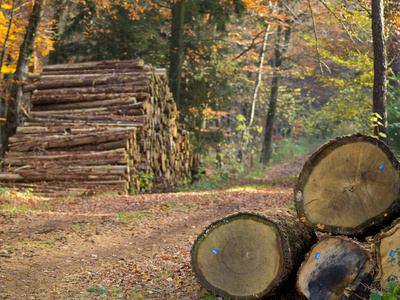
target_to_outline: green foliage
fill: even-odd
[[[292,210],[296,210],[296,208],[295,204],[294,199],[290,199],[289,201],[288,208]]]
[[[400,283],[397,281],[391,281],[386,284],[385,290],[383,293],[379,291],[375,291],[370,294],[370,300],[396,300],[400,298]]]
[[[211,173],[213,173],[213,175],[209,177],[205,175],[201,176],[200,176],[199,180],[194,182],[191,186],[190,186],[185,190],[194,191],[201,191],[214,190],[222,188],[228,182],[230,178],[228,173],[219,169],[217,169]],[[180,189],[181,192],[185,189]]]
[[[0,203],[9,203],[11,200],[11,190],[8,188],[6,188],[0,187]]]
[[[139,178],[139,182],[140,192],[145,192],[153,185],[152,180],[154,176],[154,174],[152,173],[147,174],[143,172],[140,172]]]
[[[324,139],[320,138],[319,139],[315,138],[306,138],[302,137],[297,140],[291,138],[287,138],[276,141],[273,145],[272,164],[282,163],[288,159],[300,154],[304,154],[313,149],[317,147],[321,144],[325,142],[330,138],[328,137]]]
[[[222,297],[217,296],[214,292],[213,294],[211,294],[199,297],[198,299],[201,300],[228,300],[228,298]]]
[[[135,222],[144,220],[150,216],[153,216],[151,212],[148,212],[145,211],[141,212],[127,212],[121,213],[117,215],[117,218],[123,221]]]
[[[100,287],[97,287],[93,288],[88,288],[87,291],[91,293],[94,292],[101,294],[111,294],[111,292],[107,290]]]
[[[306,134],[323,136],[327,134],[343,135],[358,132],[370,133],[369,118],[372,107],[372,101],[371,96],[373,84],[373,53],[370,44],[371,40],[370,17],[363,8],[356,5],[344,5],[340,2],[328,2],[329,9],[335,13],[336,17],[331,16],[324,22],[329,22],[325,32],[318,31],[318,61],[321,67],[312,66],[302,67],[302,72],[297,72],[296,77],[303,78],[318,89],[311,92],[312,106],[309,117],[304,120],[304,129]],[[303,31],[298,34],[309,48],[315,47],[314,33],[309,31]],[[340,41],[336,40],[343,29]],[[344,23],[346,30],[342,28]]]
[[[389,82],[387,92],[387,107],[388,123],[388,127],[389,143],[391,148],[396,154],[400,154],[400,88],[399,90],[400,82],[400,74],[396,77],[391,69],[389,71],[391,75],[388,76]]]
[[[375,112],[376,113],[372,113],[372,117],[370,118],[371,124],[370,126],[377,130],[378,135],[374,135],[374,137],[378,138],[381,137],[385,138],[387,137],[385,133],[379,132],[379,126],[384,126],[382,122],[381,124],[382,117],[379,114]]]
[[[119,1],[115,0],[110,1],[110,6],[102,8],[94,1],[89,1],[82,3],[78,3],[71,12],[66,15],[66,29],[59,37],[60,41],[55,46],[55,51],[50,55],[51,63],[58,63],[68,61],[92,61],[110,59],[130,59],[141,58],[156,65],[161,63],[165,64],[168,50],[167,41],[168,20],[160,17],[158,11],[148,9],[144,10],[141,18],[133,18],[128,6],[133,4],[131,0],[123,4]]]

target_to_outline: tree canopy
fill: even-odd
[[[282,138],[296,139],[300,137],[321,138],[357,132],[372,133],[372,100],[374,52],[372,30],[373,12],[370,1],[358,0],[259,1],[247,0],[155,0],[151,1],[137,0],[122,1],[118,0],[86,1],[54,0],[44,4],[44,14],[37,33],[30,70],[37,73],[44,64],[116,59],[142,58],[145,62],[169,69],[170,86],[181,113],[181,122],[191,131],[198,151],[206,151],[211,145],[217,149],[228,148],[242,163],[246,157],[263,156],[263,163],[268,163]],[[20,0],[1,0],[0,20],[1,82],[4,95],[8,74],[15,72],[21,46],[32,10],[32,2]],[[389,8],[384,16],[388,37],[389,67],[398,75],[398,34],[399,15]],[[400,122],[395,113],[390,111],[395,103],[389,101],[389,129]],[[385,7],[398,6],[397,0],[391,0]],[[6,117],[2,113],[0,122],[5,123]]]

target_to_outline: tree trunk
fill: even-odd
[[[172,94],[176,103],[179,109],[181,107],[180,98],[181,74],[183,59],[182,47],[183,47],[184,16],[185,10],[185,4],[186,0],[176,0],[172,5],[172,20],[171,29],[170,52],[170,59],[169,80]]]
[[[374,265],[370,254],[363,245],[344,237],[335,237],[327,236],[317,243],[307,255],[298,272],[297,287],[300,293],[310,300],[365,299],[369,297],[370,291],[368,287],[372,282],[374,277]]]
[[[12,1],[12,6],[9,18],[9,23],[7,29],[6,36],[5,34],[4,41],[2,46],[2,50],[0,56],[0,70],[2,69],[4,58],[6,52],[7,44],[11,29],[13,22],[15,10],[15,0]]]
[[[287,23],[288,27],[284,30],[281,25],[278,27],[277,38],[275,44],[275,60],[273,76],[271,88],[270,98],[268,111],[266,123],[264,130],[264,138],[260,160],[262,164],[266,165],[268,164],[272,154],[272,143],[273,129],[275,120],[277,104],[279,92],[280,83],[282,76],[281,69],[284,58],[284,56],[288,49],[290,42],[292,30],[292,25]]]
[[[386,24],[389,24],[389,32],[387,50],[387,56],[388,66],[393,72],[396,77],[400,74],[400,35],[398,29],[398,25],[395,25],[395,20],[399,17],[400,5],[400,0],[393,0],[390,1],[386,12],[388,16]],[[390,85],[398,88],[396,81],[390,80],[389,83]]]
[[[196,276],[203,287],[216,294],[234,299],[255,299],[265,296],[271,296],[281,288],[296,270],[303,258],[304,252],[308,250],[315,237],[313,232],[305,229],[288,210],[267,211],[263,216],[250,213],[238,213],[219,220],[210,225],[204,232],[199,235],[192,248],[191,255],[191,263]]]
[[[49,54],[49,64],[56,64],[62,62],[62,58],[60,54],[63,45],[60,40],[65,31],[66,25],[66,15],[69,9],[67,0],[55,0],[54,3],[54,20],[56,21],[53,26],[53,30],[55,34],[55,41],[53,46],[53,50]]]
[[[387,110],[386,104],[387,82],[387,68],[386,51],[384,29],[383,6],[383,0],[371,0],[372,16],[372,32],[373,38],[374,60],[374,74],[373,97],[373,113],[379,114],[382,118],[381,122],[383,125],[374,126],[374,135],[379,137],[384,142],[388,143],[388,133]]]
[[[374,241],[376,246],[376,255],[375,259],[377,263],[378,267],[377,283],[380,289],[383,289],[389,281],[399,281],[400,279],[399,257],[400,239],[400,220],[398,219],[392,226],[388,228],[383,232],[379,234],[374,237]]]
[[[299,216],[309,227],[336,234],[344,234],[355,236],[367,233],[379,225],[388,220],[400,210],[400,178],[399,173],[400,163],[385,143],[373,137],[360,134],[341,137],[324,145],[311,156],[305,164],[299,176],[298,182],[295,188],[295,204]]]
[[[20,48],[19,56],[15,73],[14,72],[13,80],[7,85],[5,97],[7,97],[6,120],[4,126],[0,126],[1,140],[2,147],[0,155],[3,158],[7,148],[8,142],[8,138],[15,133],[18,123],[18,116],[19,106],[22,95],[22,86],[27,77],[30,60],[34,50],[34,45],[37,33],[41,20],[44,3],[45,0],[36,0],[31,13],[23,42]]]
[[[262,81],[262,73],[264,61],[264,55],[266,50],[268,37],[270,33],[269,31],[270,25],[268,22],[266,25],[263,41],[262,47],[260,51],[259,58],[259,65],[258,74],[255,83],[252,96],[251,106],[250,117],[248,123],[249,130],[253,123],[254,119],[256,102],[258,94],[258,91],[261,85]]]

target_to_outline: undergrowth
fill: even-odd
[[[228,184],[231,180],[240,179],[255,179],[261,177],[273,167],[291,159],[297,155],[301,155],[309,153],[323,143],[328,139],[314,139],[312,140],[305,138],[294,139],[290,138],[274,141],[272,157],[269,165],[265,166],[259,162],[255,155],[244,156],[243,160],[239,159],[237,149],[233,148],[220,149],[217,151],[211,148],[201,158],[202,164],[199,170],[199,174],[194,179],[192,184],[185,184],[177,188],[177,191],[200,191],[221,189]]]

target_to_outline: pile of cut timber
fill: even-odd
[[[372,289],[384,289],[390,280],[400,281],[400,177],[400,163],[385,143],[373,137],[361,134],[355,134],[338,138],[324,145],[313,154],[304,165],[294,191],[296,211],[280,210],[268,211],[261,215],[250,213],[238,213],[214,222],[199,235],[192,248],[191,261],[194,272],[202,286],[213,293],[234,299],[254,299],[277,296],[277,299],[314,299],[319,300],[368,299]]]
[[[20,188],[32,188],[35,192],[45,194],[80,194],[90,191],[94,192],[111,191],[134,194],[144,190],[165,191],[190,179],[197,169],[197,157],[190,152],[189,135],[177,122],[177,110],[168,86],[165,70],[157,69],[138,60],[131,61],[110,61],[52,65],[46,66],[41,74],[31,75],[31,84],[25,86],[24,90],[31,93],[31,108],[23,124],[9,141],[9,148],[3,161],[0,182],[2,186],[10,186]]]

